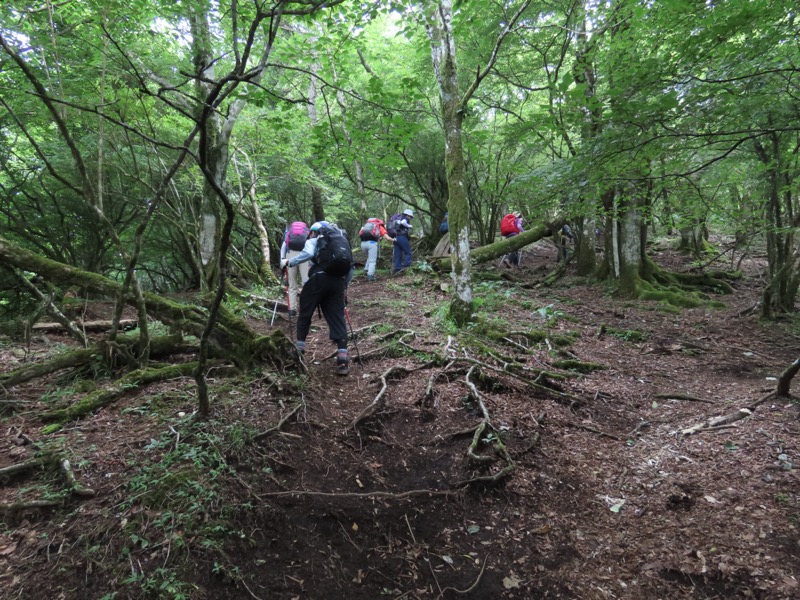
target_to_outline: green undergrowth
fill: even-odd
[[[599,335],[610,335],[624,341],[635,342],[641,342],[645,341],[650,337],[648,333],[637,329],[627,329],[629,330],[615,328],[606,324],[601,324],[599,331]]]
[[[222,551],[225,543],[232,537],[244,537],[235,524],[244,512],[255,509],[250,502],[232,501],[230,494],[237,476],[235,468],[229,464],[230,458],[243,454],[257,432],[244,422],[213,426],[186,418],[180,427],[173,427],[150,440],[142,449],[128,456],[129,466],[136,469],[125,490],[126,498],[119,507],[123,538],[118,558],[121,564],[140,564],[155,552],[169,545],[170,551],[156,569],[130,569],[122,582],[121,595],[142,593],[145,597],[171,598],[193,598],[196,591],[193,581],[199,556],[209,564],[224,564]]]

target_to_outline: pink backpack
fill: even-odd
[[[292,222],[286,232],[285,239],[288,249],[296,251],[302,251],[309,234],[309,228],[306,223],[298,221],[299,222]]]

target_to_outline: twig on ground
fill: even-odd
[[[695,402],[705,403],[710,404],[714,404],[713,401],[700,398],[681,393],[666,393],[664,394],[656,394],[654,397],[658,399],[673,400],[681,400]]]
[[[441,496],[452,495],[458,491],[453,489],[446,490],[412,490],[397,493],[380,491],[359,493],[357,492],[324,492],[301,490],[291,490],[276,492],[269,492],[261,494],[261,496],[268,497],[282,497],[286,496],[307,497],[348,498],[359,498],[366,499],[373,498],[396,499],[403,499],[412,497],[431,496]]]
[[[621,441],[621,438],[613,434],[607,433],[592,427],[585,425],[577,423],[568,423],[573,427],[584,430],[589,432],[594,433],[602,437],[607,437],[616,441]]]
[[[457,594],[464,595],[468,594],[474,590],[479,584],[485,571],[488,561],[488,555],[484,560],[480,571],[476,579],[471,586],[464,590],[460,590],[453,587],[447,587],[441,590],[441,592],[438,598],[442,598],[446,592],[451,591]]]
[[[296,404],[285,416],[281,418],[279,422],[274,426],[265,431],[254,436],[253,441],[256,442],[261,440],[267,437],[276,431],[279,431],[286,422],[299,411],[299,409],[303,407],[305,403],[304,397],[301,394],[301,401]]]

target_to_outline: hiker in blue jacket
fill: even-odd
[[[352,276],[352,252],[346,237],[335,225],[322,221],[311,224],[309,236],[302,251],[298,255],[283,261],[281,266],[293,267],[303,262],[310,261],[309,277],[300,294],[296,345],[302,357],[314,312],[319,306],[328,325],[330,339],[337,344],[337,373],[346,376],[349,372],[348,339],[345,315],[345,297],[347,286]],[[348,257],[348,264],[337,258],[332,259],[327,252],[321,251],[320,241],[325,238],[325,248],[341,248]]]
[[[414,214],[412,209],[406,208],[400,216],[400,219],[390,224],[395,234],[395,242],[393,246],[393,268],[392,275],[396,274],[411,266],[412,262],[412,252],[410,240],[410,231],[413,227],[410,222],[414,218]]]

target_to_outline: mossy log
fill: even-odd
[[[112,298],[119,297],[120,284],[104,276],[79,269],[72,266],[45,258],[12,243],[0,236],[0,263],[36,273],[49,282],[60,287],[78,286],[97,294]],[[285,344],[276,342],[275,335],[265,339],[248,327],[244,320],[238,318],[221,305],[209,343],[240,367],[245,368],[266,357],[265,352]],[[208,310],[204,307],[173,301],[152,293],[144,293],[146,308],[150,316],[168,325],[175,330],[201,337],[208,319]],[[136,299],[131,293],[122,298],[125,303],[136,306]]]
[[[609,367],[596,363],[570,359],[560,359],[553,362],[553,366],[560,369],[576,371],[580,373],[589,373],[598,370],[604,370]]]
[[[471,264],[476,265],[495,259],[552,235],[561,229],[566,221],[564,217],[560,217],[544,225],[518,235],[484,246],[479,247],[470,251]],[[433,265],[437,270],[446,271],[451,270],[451,263],[449,257],[433,261]]]
[[[124,394],[148,384],[180,377],[192,377],[197,366],[198,362],[189,362],[156,369],[142,369],[134,371],[124,376],[108,387],[91,393],[71,406],[64,408],[48,411],[42,414],[41,418],[46,421],[55,421],[62,423],[83,417],[98,409],[109,405]],[[51,427],[47,429],[48,434],[56,429]]]
[[[11,387],[61,370],[83,366],[91,363],[99,357],[106,358],[109,354],[110,348],[108,343],[104,341],[89,348],[83,348],[63,353],[42,362],[26,365],[20,368],[0,375],[0,386]],[[193,352],[197,351],[197,345],[186,343],[180,335],[153,337],[150,342],[150,356],[156,358],[173,354]],[[138,341],[138,336],[118,336],[116,343],[132,349],[136,348]]]

